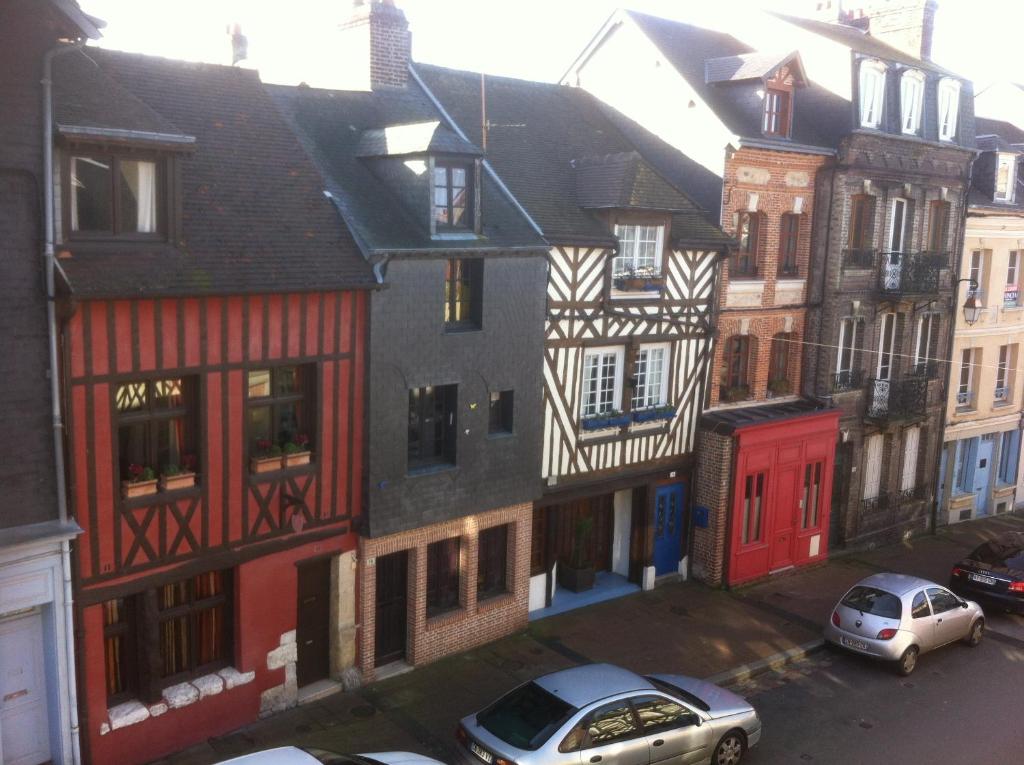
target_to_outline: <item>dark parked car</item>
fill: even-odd
[[[1008,532],[993,540],[985,542],[953,567],[949,588],[963,597],[971,598],[998,607],[1024,614],[1024,532]]]

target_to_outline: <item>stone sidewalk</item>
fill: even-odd
[[[450,762],[454,728],[460,718],[482,707],[517,684],[542,674],[584,662],[609,661],[642,673],[665,671],[709,678],[760,665],[786,652],[798,655],[820,638],[820,627],[845,589],[873,571],[889,570],[912,573],[945,583],[952,564],[984,539],[1008,528],[1024,529],[1024,517],[1002,516],[942,529],[938,534],[864,552],[836,556],[828,563],[734,591],[713,590],[696,583],[676,583],[531,623],[526,630],[482,647],[347,693],[340,693],[260,721],[159,761],[159,765],[206,765],[253,750],[288,744],[316,746],[341,752],[413,750]],[[1024,621],[1008,617],[989,619],[993,630],[1024,641]]]

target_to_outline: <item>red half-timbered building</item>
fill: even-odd
[[[367,317],[372,274],[350,242],[313,169],[253,72],[88,49],[63,55],[55,69],[55,115],[59,260],[64,278],[62,339],[71,503],[83,532],[76,550],[80,702],[85,758],[92,763],[139,763],[285,708],[338,680],[356,662],[355,558],[362,494]]]

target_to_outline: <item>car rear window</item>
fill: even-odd
[[[476,716],[478,724],[500,739],[517,748],[535,750],[550,738],[577,709],[532,682],[516,688]]]
[[[993,567],[1013,569],[1024,569],[1024,536],[1013,534],[999,539],[986,542],[972,552],[969,559],[981,562]]]
[[[891,594],[872,587],[862,586],[856,586],[850,590],[840,603],[845,606],[866,613],[885,618],[900,619],[902,611],[900,599]]]

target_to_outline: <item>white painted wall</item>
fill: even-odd
[[[544,608],[546,604],[545,589],[547,578],[547,574],[541,574],[530,577],[529,594],[529,611],[535,611]]]
[[[631,524],[632,502],[632,489],[627,489],[615,492],[613,500],[614,518],[613,546],[612,555],[612,572],[628,577],[629,567],[630,528]]]

